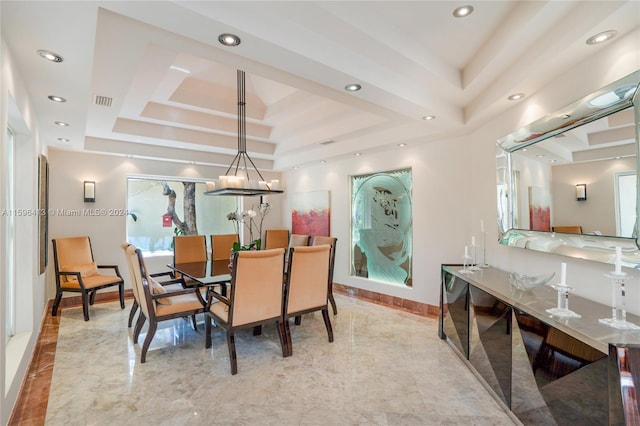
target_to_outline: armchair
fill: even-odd
[[[290,248],[285,289],[285,304],[284,317],[285,331],[288,341],[288,356],[292,355],[292,342],[288,319],[292,317],[298,317],[303,314],[321,310],[329,341],[333,343],[333,333],[328,312],[328,284],[331,246],[327,244],[312,246]]]
[[[128,245],[125,249],[125,253],[128,259],[128,263],[132,269],[132,281],[138,294],[141,312],[136,323],[133,340],[136,344],[145,320],[149,320],[149,327],[141,351],[141,363],[146,363],[146,355],[157,328],[159,322],[183,317],[194,316],[204,311],[205,303],[200,294],[199,288],[180,288],[176,290],[168,291],[157,283],[148,273],[142,252],[133,245]]]
[[[89,320],[89,305],[93,305],[97,291],[113,286],[118,286],[121,309],[124,309],[124,282],[117,265],[98,265],[94,259],[89,236],[52,239],[55,269],[56,293],[51,314],[56,317],[63,292],[70,292],[81,293],[84,318],[85,322]],[[113,274],[101,274],[99,269],[113,269]]]
[[[237,374],[237,362],[234,333],[240,329],[249,328],[275,322],[279,336],[283,358],[289,353],[283,320],[283,282],[284,248],[270,250],[242,251],[235,253],[233,257],[232,283],[230,288],[231,292],[230,296],[226,297],[214,291],[210,291],[205,312],[206,348],[211,348],[211,336],[212,320],[215,320],[217,326],[226,330],[228,348],[231,366],[231,374]]]

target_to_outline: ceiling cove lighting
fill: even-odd
[[[461,18],[469,16],[474,10],[473,6],[469,5],[464,5],[466,6],[461,6],[455,9],[454,9],[453,13],[452,13],[454,17],[459,18]]]
[[[347,91],[353,92],[358,91],[362,89],[362,87],[360,84],[354,83],[350,83],[352,84],[348,84],[343,88]]]
[[[63,103],[66,102],[66,99],[62,97],[55,95],[50,95],[49,94],[48,99],[55,102]]]
[[[597,34],[591,37],[586,40],[586,44],[591,45],[595,45],[603,43],[610,40],[618,34],[615,30],[609,30]]]
[[[43,58],[51,62],[57,63],[61,62],[65,59],[64,58],[56,53],[46,50],[37,50],[38,55],[39,55]]]
[[[219,35],[218,40],[220,43],[226,46],[235,46],[240,45],[241,41],[239,37],[233,34],[228,33],[224,33],[224,34]]]
[[[249,156],[246,151],[246,113],[245,90],[245,72],[241,70],[237,70],[238,138],[238,151],[236,155],[224,175],[219,177],[218,181],[214,182],[207,182],[207,189],[204,194],[209,195],[250,196],[257,196],[282,193],[279,180],[272,180],[267,183]],[[259,179],[260,180],[250,180],[249,171],[249,164]]]

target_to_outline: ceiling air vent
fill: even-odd
[[[328,140],[326,141],[320,142],[321,145],[328,145],[336,142],[333,140]]]
[[[94,103],[99,106],[102,106],[111,107],[113,99],[109,97],[97,95],[95,97]]]

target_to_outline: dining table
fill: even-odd
[[[226,296],[227,287],[231,281],[231,277],[228,258],[220,260],[211,260],[194,262],[176,263],[170,263],[166,266],[171,269],[176,275],[180,274],[190,280],[184,280],[187,286],[209,287],[217,285],[221,285],[221,295]]]

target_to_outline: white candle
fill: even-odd
[[[280,189],[280,185],[279,180],[273,179],[275,180],[271,180],[271,190],[278,190]]]
[[[263,189],[265,190],[267,189],[267,185],[266,181],[259,181],[258,183],[258,187],[259,189]]]
[[[472,236],[471,241],[471,246],[474,247],[476,246],[476,243],[475,236]]]
[[[468,246],[465,245],[465,250],[464,255],[466,259],[468,256]]]
[[[215,190],[215,183],[210,181],[208,182],[206,182],[206,192]]]
[[[561,265],[561,280],[560,284],[562,285],[566,285],[566,262],[562,262]]]
[[[481,220],[480,222],[481,226],[481,232],[485,232],[484,223],[482,219]]]
[[[615,268],[615,272],[616,274],[620,274],[622,273],[621,268],[621,247],[617,245],[616,249]]]
[[[225,174],[225,176],[219,176],[219,183],[221,188],[228,188],[229,186],[228,178]]]

